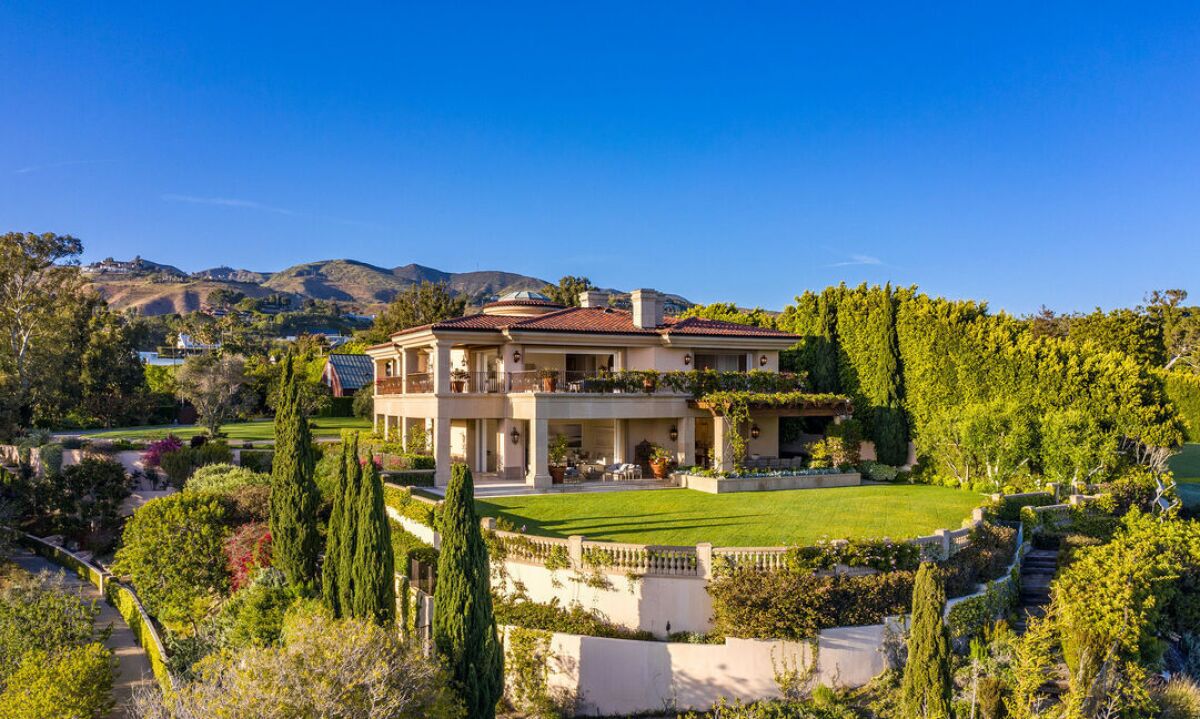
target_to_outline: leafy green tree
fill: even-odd
[[[1156,290],[1147,295],[1147,313],[1159,320],[1162,329],[1164,369],[1185,368],[1192,372],[1200,372],[1200,309],[1193,306],[1189,307],[1184,304],[1189,294],[1183,289],[1168,289],[1161,291]]]
[[[313,478],[315,461],[310,427],[303,413],[293,368],[291,355],[285,358],[281,381],[281,400],[275,418],[275,438],[272,477],[270,525],[273,542],[273,566],[279,569],[293,587],[315,589],[319,540],[316,517],[320,495]]]
[[[474,505],[472,475],[466,464],[455,464],[444,501],[441,528],[442,543],[439,554],[433,630],[433,639],[436,650],[446,664],[471,718],[492,719],[504,687],[503,656],[492,608],[488,554]]]
[[[905,464],[908,456],[908,429],[903,407],[902,375],[895,321],[895,307],[891,288],[888,284],[882,293],[875,292],[875,301],[870,317],[873,332],[880,347],[875,382],[879,385],[878,402],[873,409],[874,444],[878,460],[886,464],[897,466]]]
[[[401,330],[461,316],[465,310],[466,300],[454,295],[446,283],[422,282],[402,290],[378,316],[372,328],[359,334],[357,338],[372,344],[386,342],[391,335]]]
[[[1069,485],[1076,483],[1097,483],[1107,478],[1120,462],[1119,439],[1111,427],[1091,413],[1076,409],[1055,409],[1040,417],[1039,431],[1041,463],[1044,475],[1057,482]]]
[[[696,305],[689,308],[678,316],[682,319],[692,317],[767,328],[775,328],[775,317],[759,307],[748,310],[743,310],[733,303],[718,302],[707,305]]]
[[[142,506],[127,523],[123,536],[123,544],[116,554],[113,569],[114,574],[129,577],[148,611],[166,623],[193,624],[208,614],[228,589],[229,581],[224,552],[224,542],[228,532],[225,509],[218,497],[180,493],[153,500]]]
[[[0,376],[5,385],[0,393],[19,426],[28,427],[33,419],[34,407],[33,389],[40,381],[54,378],[42,376],[48,368],[39,361],[40,352],[59,343],[64,329],[61,319],[81,293],[83,282],[77,266],[70,262],[82,252],[82,242],[68,235],[22,233],[12,232],[0,236],[0,338]]]
[[[71,525],[93,531],[100,531],[119,527],[119,512],[121,504],[130,493],[127,477],[121,463],[110,460],[86,455],[79,463],[67,467],[51,481],[55,483],[54,501],[59,519],[69,519]]]
[[[61,578],[45,574],[18,579],[0,590],[0,688],[4,685],[29,653],[39,649],[55,652],[63,648],[83,646],[101,637],[95,631],[94,622],[99,610],[95,602],[87,601],[66,589]]]
[[[579,276],[563,276],[556,285],[547,284],[543,286],[541,292],[552,300],[567,307],[579,307],[579,297],[582,292],[596,288],[587,277]]]
[[[212,352],[188,357],[176,373],[176,381],[180,398],[189,402],[194,406],[209,435],[214,437],[219,434],[220,426],[234,417],[239,408],[242,399],[241,390],[246,380],[244,359],[236,355],[225,355]]]
[[[388,519],[383,499],[383,488],[379,470],[368,456],[363,473],[361,487],[353,510],[356,515],[357,535],[354,547],[354,563],[352,583],[354,600],[350,610],[353,617],[374,621],[385,626],[393,622],[395,613],[394,560]]]
[[[840,392],[836,330],[836,318],[837,288],[829,288],[820,294],[807,292],[796,298],[796,304],[787,308],[776,320],[776,328],[803,336],[803,340],[780,358],[783,369],[806,372],[812,390],[818,392]]]
[[[134,329],[117,315],[102,308],[91,317],[87,332],[87,344],[82,354],[79,380],[81,387],[81,405],[89,415],[96,418],[106,427],[132,422],[145,415],[149,407],[143,368],[134,343]]]
[[[930,563],[923,563],[918,571],[914,586],[911,625],[908,642],[908,653],[901,686],[901,705],[906,719],[947,719],[952,716],[951,705],[953,682],[950,663],[950,645],[949,634],[943,620],[945,604],[945,592],[936,574],[936,570]]]
[[[106,715],[113,707],[112,689],[116,662],[109,650],[99,643],[91,643],[80,646],[66,647],[52,653],[44,649],[36,649],[26,654],[0,694],[0,715],[8,719],[86,719]]]

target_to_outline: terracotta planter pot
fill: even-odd
[[[650,467],[653,475],[656,479],[665,479],[669,475],[670,463],[668,460],[661,460],[659,461],[650,463]]]
[[[557,377],[551,376],[551,377],[542,377],[542,387],[544,392],[555,392],[557,385]]]
[[[465,380],[452,380],[451,383],[452,392],[457,393],[463,393],[465,385]]]
[[[644,392],[648,394],[653,393],[656,389],[656,381],[652,379],[643,379],[643,386]]]
[[[552,479],[552,484],[563,484],[565,475],[566,467],[564,466],[549,466],[549,473]]]

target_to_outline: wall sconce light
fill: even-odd
[[[760,436],[761,432],[759,425],[755,424],[751,426],[750,432],[751,438],[756,439]]]
[[[691,353],[686,353],[683,358],[683,362],[685,366],[690,365],[692,361],[692,357]]]
[[[520,440],[520,434],[517,428],[515,426],[510,433],[510,437],[513,444],[518,444]]]
[[[521,354],[520,350],[514,350],[513,355],[513,361],[518,364],[521,360]]]
[[[768,362],[768,358],[765,354],[760,356],[760,358],[759,362],[760,366],[765,366]]]
[[[679,435],[678,430],[676,426],[672,425],[669,431],[669,438],[673,441],[677,440]]]

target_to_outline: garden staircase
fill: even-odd
[[[1020,574],[1020,603],[1014,628],[1019,634],[1023,634],[1029,617],[1043,617],[1050,602],[1050,584],[1056,572],[1058,563],[1058,550],[1033,549],[1025,555]]]

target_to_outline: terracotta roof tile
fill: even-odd
[[[668,316],[657,329],[640,328],[633,325],[632,312],[609,308],[566,308],[532,316],[522,316],[475,314],[404,330],[394,336],[431,328],[435,330],[499,331],[503,330],[601,334],[725,336],[733,337],[794,338],[798,340],[797,336],[776,330],[720,321],[695,318],[679,320]]]

